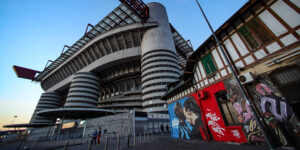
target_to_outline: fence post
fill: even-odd
[[[128,136],[128,141],[127,146],[129,149],[130,145],[130,133]]]
[[[105,146],[105,150],[109,149],[108,148],[108,136],[106,136]]]
[[[142,143],[142,137],[141,136],[142,136],[140,131],[140,144]]]
[[[20,150],[22,145],[22,140],[18,145],[17,150]]]
[[[37,140],[35,140],[32,147],[32,150],[34,150]]]
[[[56,139],[57,140],[56,145],[59,146],[59,141],[60,140]]]
[[[92,144],[92,139],[91,137],[88,145],[88,150],[91,150]]]
[[[67,141],[64,146],[64,150],[67,150],[68,148],[68,146],[69,142]]]
[[[152,142],[154,139],[154,133],[152,133]]]
[[[150,141],[149,136],[149,132],[147,132],[148,142]]]
[[[87,135],[85,143],[87,144],[88,142],[88,137]]]
[[[136,134],[134,133],[133,137],[134,135],[134,148],[136,144]]]
[[[117,137],[117,150],[120,150],[120,134],[118,132]]]

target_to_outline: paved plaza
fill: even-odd
[[[130,145],[128,149],[128,137],[120,137],[120,149],[123,150],[199,150],[228,150],[226,149],[233,150],[268,150],[267,146],[263,145],[256,145],[242,144],[219,142],[215,142],[211,141],[209,142],[201,140],[189,140],[177,139],[173,138],[168,135],[156,135],[147,137],[142,136],[141,138],[137,135],[135,143],[136,143],[135,147],[133,138],[130,138]],[[34,148],[36,150],[64,150],[64,143],[67,141],[49,141],[45,142],[41,142],[36,144]],[[69,144],[68,149],[71,150],[87,150],[89,145],[86,140],[77,139],[73,140],[69,140]],[[117,138],[108,138],[107,150],[117,150],[118,146],[117,142]],[[4,144],[0,145],[0,150],[17,150],[20,143],[12,143],[10,144]],[[105,140],[102,140],[101,144],[92,146],[90,150],[105,150]],[[29,150],[32,149],[33,143],[24,142],[20,147],[20,150],[28,148]],[[276,150],[281,150],[281,148],[277,148]]]

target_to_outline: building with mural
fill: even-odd
[[[230,61],[242,84],[250,98],[251,102],[262,121],[263,126],[270,138],[272,145],[277,146],[299,146],[300,134],[299,113],[300,99],[300,95],[299,91],[300,85],[300,5],[299,1],[293,0],[250,0],[232,16],[220,27],[215,32]],[[170,119],[170,124],[172,128],[172,136],[177,138],[196,139],[230,142],[245,143],[264,143],[266,140],[259,128],[250,109],[235,80],[220,50],[211,36],[189,57],[184,73],[180,78],[180,80],[169,85],[168,90],[163,98],[167,100]]]

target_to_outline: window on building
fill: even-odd
[[[266,43],[271,41],[272,39],[271,35],[270,35],[264,27],[258,23],[258,21],[254,18],[244,24],[242,27],[238,29],[238,31],[243,38],[249,45],[252,49],[254,49],[258,47],[260,45],[262,45]]]
[[[201,61],[205,70],[206,74],[209,75],[210,75],[216,72],[217,70],[217,69],[213,61],[211,54],[210,53],[208,54],[201,59]]]
[[[238,30],[239,32],[242,36],[248,43],[251,48],[253,49],[257,47],[258,45],[258,44],[254,38],[251,33],[247,28],[246,26],[243,26]]]
[[[226,126],[239,125],[240,125],[239,121],[238,120],[238,115],[233,106],[233,103],[228,100],[227,98],[227,94],[225,90],[221,91],[220,91],[216,93],[215,92],[215,97],[219,106],[223,119],[226,125]]]

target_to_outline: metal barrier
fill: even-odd
[[[77,136],[59,136],[55,138],[53,137],[48,138],[53,140],[44,140],[46,139],[31,141],[20,141],[14,146],[18,149],[23,149],[24,147],[28,147],[28,148],[33,150],[50,149],[61,148],[66,150],[70,148],[69,147],[77,145],[86,145],[87,150],[91,150],[94,145],[91,140],[87,144],[85,141],[91,139],[89,138],[84,137],[86,138],[79,137],[81,138],[74,138]],[[101,140],[102,138],[100,145],[95,145],[95,149],[102,149],[109,150],[107,149],[119,150],[128,147],[134,147],[138,144],[137,140],[139,139],[140,140],[139,144],[146,143],[150,143],[155,138],[153,133],[145,132],[144,133],[140,133],[136,134],[135,133],[121,136],[120,134],[105,134],[101,135]],[[160,136],[162,135],[158,134],[156,134]],[[57,140],[60,139],[62,140]]]

